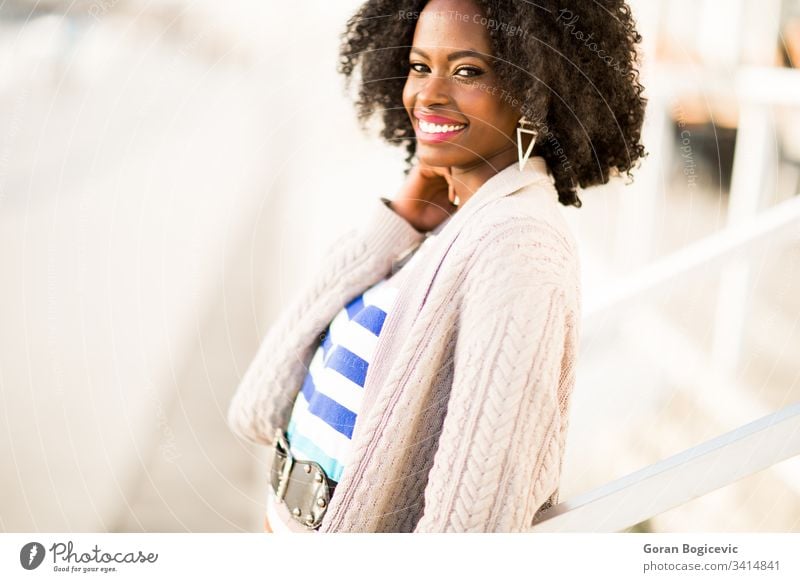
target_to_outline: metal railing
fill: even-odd
[[[589,324],[601,316],[605,317],[614,314],[615,310],[626,308],[631,299],[641,297],[660,288],[667,282],[674,282],[681,277],[694,275],[702,271],[707,273],[709,268],[724,267],[724,262],[731,258],[743,259],[756,253],[766,245],[779,244],[784,241],[800,238],[800,193],[791,199],[763,211],[757,216],[708,236],[640,269],[635,273],[610,286],[585,302],[583,320]]]
[[[654,516],[790,458],[800,454],[800,402],[788,407],[557,505],[542,513],[529,532],[576,531],[587,532],[614,532],[626,529]],[[742,260],[765,245],[796,239],[800,233],[800,194],[787,201],[761,212],[757,217],[741,221],[642,268],[636,273],[613,285],[585,307],[584,321],[608,316],[629,305],[628,301],[656,290],[664,284],[712,267],[724,268],[726,259]]]
[[[544,512],[529,531],[535,532],[618,532],[654,516],[790,458],[800,454],[800,402],[760,419],[555,506]]]

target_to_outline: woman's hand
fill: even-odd
[[[434,229],[456,210],[449,201],[448,193],[454,186],[451,176],[450,168],[427,166],[420,164],[413,167],[409,173],[405,182],[398,195],[391,203],[391,207],[395,212],[406,220],[417,230],[421,232],[426,232]]]

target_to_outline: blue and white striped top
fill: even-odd
[[[356,418],[360,407],[367,370],[374,354],[381,329],[397,295],[397,288],[390,285],[388,279],[383,279],[346,305],[334,318],[326,331],[324,339],[312,358],[303,386],[296,399],[287,431],[291,451],[297,458],[314,460],[322,466],[329,478],[338,482],[346,462]]]
[[[394,304],[398,292],[397,275],[411,266],[420,255],[420,250],[438,234],[449,219],[432,232],[397,271],[381,280],[348,303],[333,319],[325,332],[323,340],[313,356],[304,383],[295,401],[287,430],[287,436],[292,454],[299,459],[312,460],[320,464],[330,479],[338,482],[348,461],[353,430],[361,404],[367,370],[373,358],[383,325]]]

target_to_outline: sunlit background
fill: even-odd
[[[359,131],[352,106],[336,73],[338,35],[358,1],[283,3],[270,1],[144,0],[46,1],[4,0],[0,10],[0,531],[261,531],[266,490],[267,450],[235,439],[225,424],[228,402],[272,319],[310,277],[328,241],[357,222],[370,197],[393,196],[402,182],[403,153]],[[581,245],[586,318],[560,499],[564,501],[800,401],[800,214],[797,206],[800,178],[800,71],[800,0],[640,0],[632,3],[643,39],[642,80],[650,100],[644,136],[649,153],[629,186],[624,179],[581,193],[582,209],[562,207]],[[800,531],[800,464],[795,457],[653,517],[633,528],[637,531]]]

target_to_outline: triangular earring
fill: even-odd
[[[518,122],[517,133],[517,140],[519,164],[519,170],[522,172],[532,152],[536,140],[537,132],[531,129],[524,128],[527,125],[533,125],[533,123],[527,120],[527,118],[523,116]],[[522,136],[523,133],[533,136],[525,153],[523,155]]]

